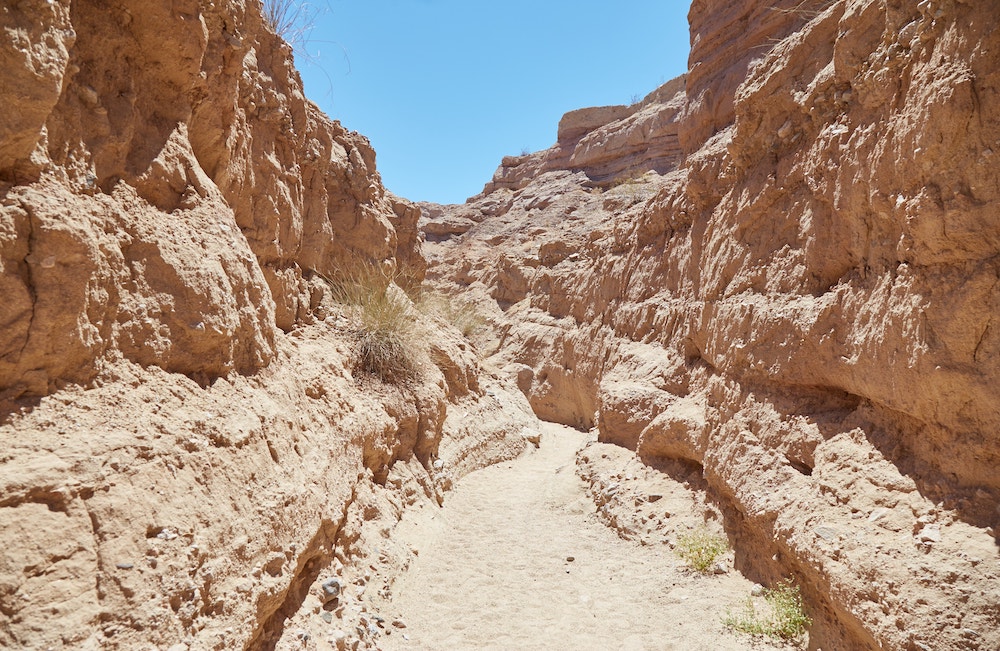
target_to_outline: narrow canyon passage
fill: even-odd
[[[735,606],[751,592],[752,584],[735,572],[706,576],[685,570],[680,560],[665,546],[643,546],[623,539],[596,518],[595,508],[575,470],[575,453],[586,443],[587,435],[556,424],[544,424],[540,448],[515,460],[478,471],[462,479],[447,496],[443,509],[427,507],[407,513],[393,537],[415,548],[419,554],[393,587],[391,598],[381,609],[388,622],[399,618],[406,626],[379,640],[381,649],[535,649],[731,650],[751,648],[751,640],[726,630],[721,621],[728,606]],[[757,641],[755,649],[772,648]]]

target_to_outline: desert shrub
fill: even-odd
[[[328,280],[333,300],[343,305],[348,316],[354,323],[358,349],[357,368],[388,383],[397,383],[414,378],[417,368],[416,355],[418,340],[412,305],[400,288],[393,283],[391,276],[384,268],[369,262],[355,262],[347,266],[349,270]]]
[[[627,200],[630,206],[646,200],[652,196],[653,190],[650,184],[651,178],[645,173],[640,170],[633,170],[618,177],[607,184],[607,190],[617,196]]]
[[[485,327],[488,323],[487,319],[476,305],[469,301],[436,292],[423,292],[417,302],[418,308],[424,313],[437,316],[449,323],[462,333],[466,338],[470,337]]]
[[[755,607],[752,597],[748,597],[738,613],[728,612],[724,620],[725,625],[735,630],[754,635],[759,635],[791,640],[803,635],[812,622],[810,617],[805,613],[799,588],[788,579],[779,583],[776,587],[766,590],[763,595],[767,608],[762,612]]]
[[[268,26],[297,51],[301,51],[313,29],[320,12],[318,8],[303,0],[263,0],[263,16]]]
[[[728,551],[728,544],[725,538],[711,533],[703,529],[701,529],[679,536],[674,552],[693,569],[699,572],[706,573],[710,571],[717,558]]]

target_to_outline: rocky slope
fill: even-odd
[[[424,229],[436,284],[473,298],[502,326],[494,357],[519,384],[538,416],[583,428],[598,427],[602,441],[628,447],[653,468],[696,468],[722,512],[742,572],[767,584],[789,575],[801,585],[814,618],[809,647],[827,649],[992,649],[1000,646],[1000,473],[999,329],[1000,252],[1000,47],[994,3],[930,0],[918,4],[867,0],[744,2],[694,0],[690,13],[692,49],[688,73],[635,105],[570,112],[560,124],[557,145],[536,154],[506,158],[484,191],[461,206],[424,206]]]
[[[305,99],[289,48],[264,25],[257,1],[24,0],[0,8],[0,87],[6,108],[0,116],[0,533],[0,648],[265,649],[303,641],[285,623],[330,578],[347,581],[371,552],[369,543],[412,502],[438,502],[443,488],[466,471],[521,452],[535,420],[520,392],[481,366],[467,341],[444,321],[411,313],[419,326],[410,351],[418,371],[412,381],[386,384],[358,370],[358,325],[350,311],[332,302],[326,278],[359,261],[389,270],[405,268],[414,283],[423,276],[415,206],[384,191],[368,141],[327,118]]]

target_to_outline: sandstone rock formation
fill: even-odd
[[[481,194],[462,206],[415,205],[384,191],[368,141],[326,118],[305,98],[287,46],[262,22],[257,1],[22,0],[0,9],[0,91],[7,106],[0,121],[0,648],[316,649],[333,617],[349,631],[330,636],[334,646],[374,646],[363,592],[406,567],[408,553],[386,543],[405,508],[439,502],[450,483],[472,470],[522,452],[539,416],[600,433],[577,461],[609,524],[628,536],[659,545],[687,521],[651,524],[635,508],[636,487],[603,485],[608,466],[670,490],[664,501],[696,504],[724,521],[741,572],[765,584],[790,575],[802,587],[814,620],[808,644],[819,649],[994,649],[1000,647],[998,379],[1000,251],[1000,43],[992,2],[851,0],[693,1],[690,71],[631,106],[584,109],[566,115],[550,150],[506,159]],[[356,261],[406,273],[412,291],[427,272],[439,288],[474,299],[499,327],[481,336],[485,362],[454,327],[414,310],[416,378],[396,386],[357,371],[356,321],[331,298],[328,279]]]
[[[358,260],[387,269],[405,268],[415,283],[424,275],[415,206],[384,191],[368,141],[324,116],[306,100],[287,45],[264,25],[258,1],[25,0],[0,8],[0,89],[6,106],[0,116],[0,491],[0,648],[75,648],[268,649],[292,635],[284,625],[323,573],[354,566],[364,552],[363,522],[397,519],[407,503],[439,500],[442,489],[466,471],[521,452],[535,418],[514,386],[482,369],[467,342],[446,323],[414,314],[422,333],[412,342],[418,377],[399,387],[356,373],[355,323],[330,298],[325,279]]]
[[[809,646],[824,649],[990,649],[1000,647],[1000,473],[1000,400],[995,390],[1000,377],[1000,270],[996,263],[1000,233],[1000,42],[993,3],[942,0],[908,3],[868,0],[753,2],[694,1],[690,14],[692,45],[689,72],[636,105],[570,112],[562,121],[556,146],[531,155],[506,158],[482,193],[460,206],[425,206],[423,225],[436,284],[476,298],[502,325],[495,358],[524,391],[538,416],[583,428],[597,426],[602,441],[630,448],[653,467],[696,467],[722,512],[742,571],[767,584],[788,575],[801,584],[814,617]]]

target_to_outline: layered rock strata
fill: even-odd
[[[107,355],[209,379],[234,371],[249,374],[273,360],[275,325],[286,330],[316,305],[308,279],[315,272],[328,275],[348,258],[391,260],[397,253],[396,225],[413,232],[416,214],[385,193],[374,166],[375,155],[367,140],[331,121],[306,100],[287,45],[265,29],[260,14],[242,3],[50,2],[40,0],[7,7],[2,16],[9,38],[3,50],[6,95],[13,103],[1,119],[0,186],[2,193],[2,332],[0,343],[0,387],[14,395],[42,395],[66,382],[88,382]]]
[[[437,283],[476,298],[503,326],[496,353],[541,417],[599,431],[601,440],[630,448],[653,467],[696,467],[722,512],[741,570],[767,584],[789,575],[801,585],[813,617],[811,649],[985,649],[1000,646],[998,418],[1000,271],[997,262],[1000,204],[1000,110],[1000,44],[990,3],[935,1],[902,4],[860,0],[767,3],[697,0],[690,11],[692,47],[689,72],[634,108],[591,109],[564,117],[553,149],[506,160],[482,193],[461,206],[425,206],[425,225]],[[648,146],[618,146],[626,132],[650,138]],[[645,127],[644,116],[656,114],[656,128]]]
[[[303,642],[285,624],[324,580],[349,574],[368,553],[364,523],[397,520],[409,503],[440,501],[443,488],[466,471],[521,452],[535,420],[520,393],[481,368],[468,342],[447,323],[411,312],[418,328],[410,342],[415,377],[397,387],[358,371],[357,322],[331,299],[326,279],[355,262],[423,277],[415,206],[384,191],[368,140],[330,120],[305,99],[289,47],[265,25],[258,1],[25,0],[0,8],[0,84],[6,109],[0,113],[0,542],[0,647],[24,649],[268,649]],[[348,631],[357,625],[362,608],[341,615]]]

